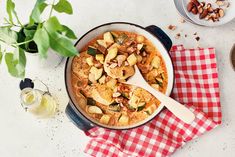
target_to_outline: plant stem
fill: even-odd
[[[4,22],[5,26],[0,26],[3,27],[12,27],[13,26],[23,28],[19,25],[18,25],[11,23],[5,23]],[[7,24],[7,25],[6,26],[6,24]]]
[[[19,20],[18,16],[16,14],[16,18],[19,25],[20,23],[20,27],[24,28],[24,26]],[[15,24],[12,25],[17,26]]]
[[[30,42],[34,40],[32,39],[27,41],[26,41],[15,44],[12,44],[12,46],[17,46],[25,44]]]
[[[3,25],[5,26],[0,26],[1,28],[12,27],[12,25]]]
[[[32,39],[22,42],[14,44],[10,44],[10,46],[17,48],[19,46],[30,42],[34,40]],[[0,39],[0,41],[6,43],[8,45],[4,40]]]
[[[19,27],[23,28],[24,27],[20,21],[19,20],[18,16],[15,14],[18,24],[19,24],[21,25],[13,24],[15,23],[8,21],[5,17],[4,19],[7,25],[8,24],[11,26]]]
[[[13,26],[18,27],[24,27],[24,26],[13,24],[12,23]]]
[[[55,1],[56,0],[53,0],[53,3],[52,3],[50,12],[49,17],[50,18],[52,14],[53,8]]]

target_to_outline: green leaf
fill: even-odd
[[[46,32],[45,28],[41,28],[37,30],[35,34],[33,40],[34,38],[34,40],[37,45],[37,46],[39,53],[42,57],[46,57],[47,56],[47,52],[49,47],[49,37],[47,31]]]
[[[13,20],[13,15],[14,15],[18,23],[22,26],[21,22],[20,22],[16,12],[15,9],[15,3],[11,1],[13,0],[7,0],[7,4],[6,8],[9,18],[9,22],[13,24],[14,23]]]
[[[0,48],[0,63],[1,65],[3,54],[3,53],[1,49],[1,45]]]
[[[15,54],[11,53],[6,53],[5,56],[5,61],[7,65],[8,71],[12,76],[17,77],[23,78],[25,75],[26,58],[25,55],[24,51],[22,49],[18,48],[16,53]]]
[[[38,8],[39,8],[40,13],[42,13],[44,10],[48,5],[47,3],[41,3]],[[46,0],[44,0],[44,1],[45,1]]]
[[[32,30],[25,28],[24,27],[23,32],[25,36],[25,37],[24,41],[28,41],[32,39],[33,39],[34,35],[36,31],[37,30]],[[25,50],[29,50],[30,48],[29,47],[30,43],[26,43],[25,45],[24,43],[24,48]]]
[[[61,29],[62,34],[63,34],[69,38],[72,39],[77,39],[77,38],[74,32],[68,27],[64,25],[62,25],[62,31]]]
[[[57,12],[62,13],[72,14],[73,12],[73,10],[71,4],[66,0],[59,0],[59,2],[55,5],[53,7]]]
[[[53,16],[44,23],[43,26],[47,32],[49,36],[50,47],[57,52],[63,56],[69,57],[72,56],[77,55],[78,53],[77,49],[75,48],[73,44],[70,40],[59,33],[62,29],[62,25],[59,23],[58,19],[54,16]]]
[[[43,26],[45,27],[48,32],[53,33],[57,31],[61,31],[62,29],[62,27],[60,23],[56,17],[54,16],[50,18],[45,22]]]
[[[9,20],[12,24],[13,22],[13,18],[12,13],[14,12],[15,6],[15,4],[11,1],[13,0],[7,0],[6,7],[7,12],[9,17]]]
[[[0,27],[0,41],[2,41],[8,44],[13,44],[17,42],[17,33],[9,28],[10,27]]]
[[[20,46],[20,47],[25,50],[28,51],[30,50],[29,45],[30,47],[30,42],[27,43],[23,44]],[[28,35],[25,39],[25,41],[31,40],[32,38],[31,39]],[[24,47],[21,46],[24,45]]]
[[[26,64],[26,58],[24,50],[20,48],[18,48],[19,56],[19,64],[25,68]]]
[[[35,34],[36,30],[31,30],[25,29],[23,30],[26,37],[28,37],[28,40],[33,38],[34,34]]]
[[[0,50],[0,63],[1,65],[3,54]]]
[[[41,14],[48,5],[48,4],[45,3],[45,0],[37,0],[36,4],[35,4],[30,16],[30,24],[31,26],[34,22],[39,23],[41,22],[40,16]]]
[[[16,77],[17,75],[18,77],[18,72],[16,68],[16,66],[18,63],[18,61],[16,60],[14,60],[14,56],[13,53],[6,53],[5,56],[5,60],[8,70],[8,71],[11,75]]]
[[[71,41],[63,36],[57,32],[52,33],[48,32],[49,36],[50,43],[50,47],[57,52],[63,56],[68,57],[70,57],[78,54],[78,53],[77,49],[76,49]]]

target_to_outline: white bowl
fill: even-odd
[[[179,13],[179,15],[187,21],[191,22],[191,23],[195,24],[187,15],[185,11],[181,0],[174,0],[174,4],[178,13]]]
[[[220,18],[219,21],[215,22],[211,21],[212,20],[207,21],[203,19],[201,19],[199,18],[199,14],[195,15],[187,10],[187,5],[190,0],[180,0],[178,1],[182,1],[183,5],[183,7],[188,17],[195,23],[199,25],[207,26],[209,27],[213,27],[223,25],[231,21],[235,18],[235,0],[229,0],[230,6],[227,8],[226,8],[224,17]],[[210,3],[215,6],[214,8],[217,7],[219,7],[214,5],[215,4],[215,0],[207,0],[206,3]],[[200,3],[200,0],[199,1]]]

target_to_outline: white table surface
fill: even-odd
[[[180,23],[178,15],[176,11],[172,0],[149,0],[145,1],[141,0],[101,0],[97,1],[93,0],[71,0],[75,13],[71,16],[60,14],[60,21],[70,26],[74,29],[78,37],[79,37],[90,29],[96,26],[107,22],[116,21],[127,21],[146,26],[154,24],[164,29],[172,39],[174,44],[184,44],[186,48],[201,47],[215,47],[216,51],[219,71],[219,76],[223,117],[223,122],[221,126],[190,142],[173,155],[175,157],[204,157],[211,156],[218,157],[222,156],[229,157],[233,156],[235,149],[235,72],[232,70],[229,59],[229,53],[232,46],[235,41],[235,20],[223,26],[215,28],[206,28],[193,25],[189,23]],[[18,90],[19,79],[14,78],[9,75],[4,64],[0,65],[0,156],[5,157],[50,157],[70,157],[85,156],[82,151],[89,139],[67,119],[64,113],[68,100],[64,84],[64,63],[55,69],[35,69],[27,71],[27,76],[34,78],[37,77],[48,85],[53,95],[59,103],[59,108],[62,113],[50,119],[39,120],[24,111],[20,105],[19,100],[19,88]],[[18,13],[23,22],[27,22],[27,17],[33,4],[33,0],[15,0]],[[5,8],[5,1],[0,1],[0,23],[3,23],[3,16],[6,16]],[[166,29],[169,24],[177,25],[177,30],[171,31]],[[179,32],[183,36],[188,33],[188,38],[183,37],[175,40],[174,35]],[[201,39],[198,43],[194,38],[194,32],[197,32]]]

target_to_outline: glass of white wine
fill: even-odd
[[[25,110],[37,116],[37,117],[44,118],[49,117],[55,114],[57,105],[56,101],[54,99],[49,92],[49,90],[45,92],[42,91],[42,90],[30,88],[26,88],[22,89],[20,97],[21,99],[21,103]]]

